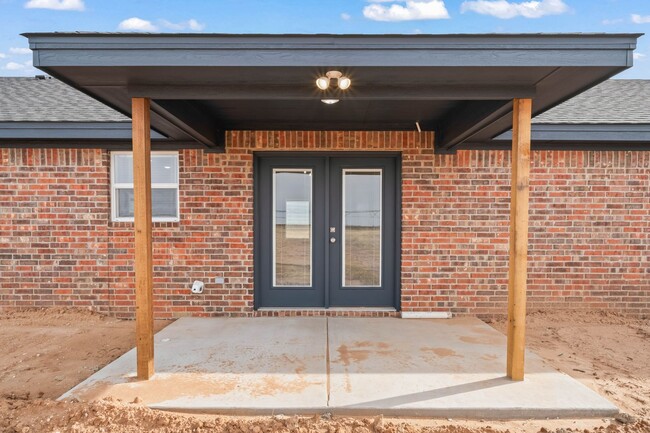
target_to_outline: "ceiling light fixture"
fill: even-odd
[[[351,86],[352,82],[350,78],[346,77],[339,71],[332,70],[327,72],[324,77],[319,77],[316,81],[317,87],[321,90],[325,90],[329,89],[332,80],[336,80],[336,85],[339,89],[343,90],[347,90]]]
[[[339,99],[323,99],[320,101],[328,105],[332,105],[335,104],[339,102]]]
[[[319,89],[323,90],[327,90],[329,87],[329,79],[325,77],[321,77],[316,80],[316,84]]]
[[[351,79],[347,77],[340,77],[338,81],[338,85],[341,90],[347,90],[351,85]]]

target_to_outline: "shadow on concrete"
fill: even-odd
[[[511,385],[513,382],[505,376],[496,378],[483,380],[426,391],[370,401],[361,404],[344,406],[344,408],[351,408],[372,406],[375,407],[395,407],[403,405],[442,398],[455,395],[478,391],[505,385]]]

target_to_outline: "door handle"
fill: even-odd
[[[336,243],[336,238],[334,237],[330,237],[330,243],[332,244]]]

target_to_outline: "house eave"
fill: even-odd
[[[422,129],[436,131],[436,149],[447,152],[466,142],[486,142],[511,128],[512,99],[534,96],[534,116],[632,66],[637,34],[506,34],[410,35],[279,35],[68,33],[25,33],[34,52],[34,65],[124,114],[130,115],[130,100],[134,97],[146,97],[152,100],[152,128],[173,140],[183,141],[194,140],[209,148],[222,148],[224,130],[414,130],[417,122]],[[341,103],[325,112],[313,83],[314,77],[332,67],[354,74],[353,92],[341,96]],[[443,86],[456,90],[445,97],[434,90]],[[250,86],[267,86],[265,92],[251,92]],[[466,94],[471,85],[478,90],[475,96]]]

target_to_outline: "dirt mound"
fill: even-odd
[[[373,418],[352,418],[324,416],[317,415],[312,417],[284,416],[245,418],[237,417],[195,416],[156,411],[138,405],[106,400],[92,403],[70,402],[61,402],[43,399],[29,400],[18,398],[4,398],[0,410],[0,431],[8,433],[54,432],[61,433],[139,433],[143,432],[166,433],[194,433],[209,432],[232,433],[441,433],[505,433],[511,430],[491,427],[488,422],[483,426],[476,426],[477,422],[460,421],[456,424],[446,424],[431,426],[421,425],[416,422],[387,421],[381,416]],[[622,424],[616,423],[591,429],[577,428],[559,428],[552,430],[541,428],[526,431],[545,433],[579,432],[584,433],[618,433],[629,432],[650,433],[650,424],[644,421],[638,421],[632,424]]]
[[[112,401],[108,399],[94,403],[62,402],[43,400],[5,399],[0,428],[4,432],[61,432],[90,433],[107,431],[108,426],[113,433],[148,432],[169,432],[180,433],[213,432],[236,433],[304,433],[312,432],[329,433],[412,433],[424,430],[408,424],[395,424],[386,422],[380,417],[373,419],[336,418],[316,416],[312,417],[282,416],[251,418],[193,416],[156,411],[141,406]],[[494,432],[491,428],[471,429],[458,426],[440,426],[426,431],[446,433]]]

